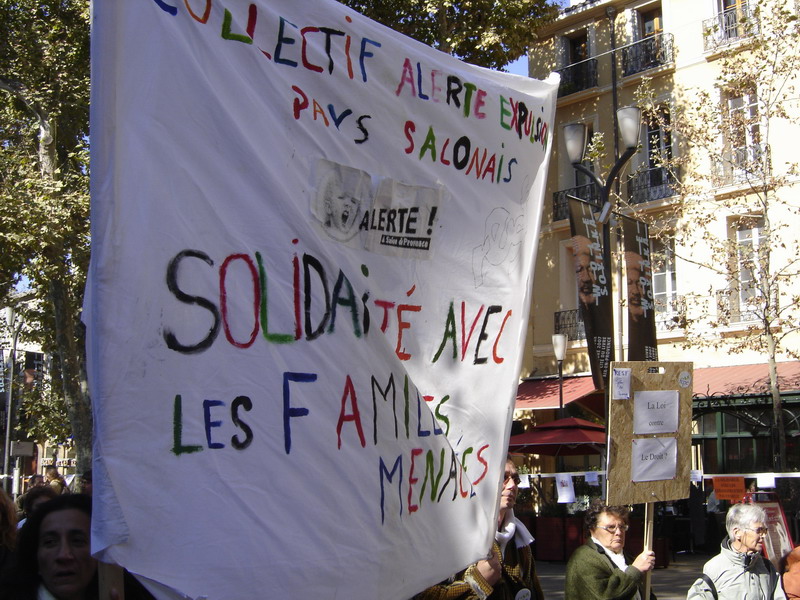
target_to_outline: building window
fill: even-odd
[[[651,256],[653,272],[653,292],[657,324],[659,328],[667,328],[675,323],[681,311],[679,304],[679,297],[677,291],[677,283],[676,264],[674,250],[674,240],[671,238],[664,240],[656,238],[651,240],[652,251]]]
[[[658,113],[647,119],[645,126],[646,132],[646,143],[648,155],[649,167],[653,168],[665,163],[672,158],[672,145],[670,121],[670,114],[667,108],[663,107],[657,110]]]
[[[758,101],[755,91],[738,95],[730,95],[726,97],[729,141],[734,168],[742,170],[754,170],[750,164],[759,162],[760,156],[761,137]]]
[[[641,12],[641,33],[643,38],[654,36],[662,32],[662,15],[661,6],[650,10]]]
[[[704,40],[705,51],[713,51],[747,37],[754,35],[759,32],[758,22],[754,17],[747,0],[718,0],[717,7],[717,15],[703,22]]]
[[[572,37],[568,37],[568,45],[569,55],[568,53],[569,64],[573,64],[589,59],[588,38],[587,31],[582,31]]]
[[[755,179],[762,179],[766,174],[767,166],[764,161],[766,157],[761,135],[761,118],[759,112],[759,102],[755,90],[736,93],[724,93],[722,97],[722,113],[723,151],[717,161],[717,176],[723,185],[739,184]]]
[[[722,37],[727,40],[732,40],[744,37],[745,33],[742,27],[744,22],[749,18],[749,9],[747,0],[718,0],[718,13],[720,20]]]
[[[631,204],[638,204],[674,196],[676,179],[670,163],[672,156],[672,144],[670,120],[670,114],[668,108],[659,108],[657,113],[650,116],[645,123],[645,134],[644,147],[646,164],[641,166],[632,176],[628,184],[628,188]]]
[[[738,311],[740,320],[753,320],[756,316],[753,306],[755,301],[762,295],[759,285],[759,272],[764,268],[763,255],[766,248],[766,238],[764,234],[764,218],[750,218],[736,222],[736,239],[738,298]]]
[[[560,54],[558,63],[563,67],[557,70],[561,76],[561,81],[558,96],[561,97],[597,86],[597,59],[590,58],[592,51],[592,42],[588,30],[584,29],[568,36],[559,38],[560,48]]]
[[[673,36],[663,31],[661,7],[657,6],[644,11],[634,10],[626,11],[630,22],[628,36],[632,43],[623,46],[620,52],[623,78],[648,70],[661,67],[673,63]]]

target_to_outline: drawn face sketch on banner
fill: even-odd
[[[512,213],[504,208],[495,208],[486,219],[484,229],[484,236],[482,244],[473,248],[472,259],[473,275],[476,289],[486,284],[485,277],[492,267],[502,267],[507,273],[518,258],[518,254],[525,232],[524,198],[527,197],[530,187],[530,179],[526,177],[522,186],[520,208]]]

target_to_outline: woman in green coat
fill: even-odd
[[[654,568],[655,556],[652,551],[644,551],[633,560],[623,553],[626,532],[628,528],[628,508],[621,506],[608,506],[598,503],[592,505],[586,513],[585,524],[591,538],[573,553],[567,565],[565,587],[565,600],[641,600],[643,596],[644,573]],[[651,593],[651,600],[655,600],[655,595]]]

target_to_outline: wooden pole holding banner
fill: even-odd
[[[643,551],[647,552],[653,549],[654,512],[654,506],[653,502],[647,502],[645,505],[644,528],[644,546]],[[650,596],[651,582],[651,576],[652,570],[645,572],[644,591],[643,600],[649,600]]]
[[[121,566],[113,564],[98,562],[99,599],[104,600],[124,600],[124,572]],[[112,598],[112,590],[116,591],[116,595]]]

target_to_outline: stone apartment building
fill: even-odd
[[[565,406],[579,417],[578,406],[602,415],[603,399],[591,382],[584,327],[581,321],[566,197],[574,195],[600,208],[596,185],[571,165],[564,146],[564,127],[583,122],[590,136],[602,133],[603,153],[583,163],[604,178],[622,149],[615,142],[615,108],[645,103],[650,110],[642,119],[640,147],[619,177],[617,211],[650,222],[653,275],[652,298],[656,315],[659,360],[694,362],[693,464],[707,473],[751,473],[772,471],[778,437],[774,431],[766,350],[742,348],[741,340],[764,333],[760,310],[765,297],[754,261],[769,244],[770,271],[797,271],[796,252],[798,233],[796,215],[800,200],[798,177],[787,164],[797,161],[800,107],[796,100],[783,105],[790,113],[783,116],[765,105],[771,92],[766,78],[753,85],[718,86],[731,60],[749,60],[756,42],[778,35],[752,0],[586,0],[562,9],[558,18],[538,31],[529,58],[529,76],[543,79],[552,70],[561,74],[554,130],[556,138],[550,167],[523,374],[518,396],[516,417],[531,425],[550,420],[558,403],[557,367],[550,336],[565,333],[569,343],[563,365]],[[781,342],[775,353],[782,402],[787,458],[785,470],[800,471],[800,343],[798,310],[791,307],[800,292],[800,280],[775,276],[769,298],[786,310],[769,327]],[[715,118],[694,129],[673,127],[679,118],[688,123],[693,109],[704,98]],[[626,356],[627,328],[623,305],[615,314],[617,361]],[[568,457],[564,469],[575,470],[597,466],[598,457]],[[615,289],[624,289],[622,262],[615,253]],[[724,259],[714,253],[709,235],[728,248]],[[693,130],[698,137],[706,130],[705,147],[684,132]],[[790,14],[798,14],[794,3],[778,2]],[[545,461],[544,471],[556,466]]]

